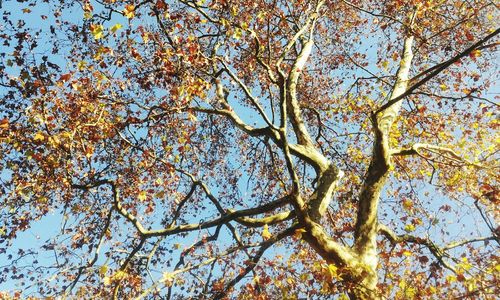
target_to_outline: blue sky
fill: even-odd
[[[41,220],[32,225],[30,229],[25,232],[19,234],[14,244],[5,255],[0,255],[0,266],[10,263],[7,254],[16,253],[18,249],[35,248],[39,248],[45,241],[58,233],[64,221],[60,210],[54,210]],[[4,1],[2,11],[9,11],[13,12],[13,16],[24,20],[28,23],[36,26],[41,25],[46,30],[51,22],[39,22],[37,18],[41,15],[51,15],[48,4],[37,5],[29,15],[22,12],[24,5],[13,1]],[[439,200],[446,197],[431,187],[419,188],[419,194],[421,198],[430,202],[429,213],[438,216],[446,215],[438,207],[431,204],[441,202],[432,200]],[[487,233],[487,227],[481,222],[475,222],[479,220],[477,214],[465,214],[464,210],[464,215],[460,217],[463,224],[478,223],[476,228],[478,234],[482,234]],[[442,217],[450,223],[448,227],[452,235],[466,231],[470,228],[462,228],[457,226],[453,226],[454,220],[449,217]],[[245,121],[252,123],[256,121],[253,117],[254,114],[242,106],[240,107],[236,106],[234,107],[243,112],[242,117]],[[0,285],[0,290],[11,290],[22,289],[13,281],[8,281]],[[245,197],[249,188],[246,184],[247,177],[242,177],[238,183],[241,194]],[[183,245],[187,245],[200,238],[199,233],[195,232],[182,240]],[[464,199],[465,205],[457,202],[450,201],[450,205],[456,206],[457,209],[464,205],[469,211],[471,204],[470,199]],[[60,56],[50,57],[53,62],[58,64],[64,68],[66,63]],[[286,253],[283,248],[279,247],[269,252],[269,256]],[[42,261],[45,260],[47,264],[52,263],[52,257],[44,254],[37,258]],[[66,15],[68,19],[80,19],[82,17],[80,12]],[[365,51],[375,59],[376,53],[372,52],[368,48],[371,40],[367,40],[365,45],[366,47]],[[229,234],[225,231],[220,240],[230,239]],[[387,206],[382,205],[382,212],[392,213]],[[494,94],[499,90],[497,85],[491,90]],[[101,257],[97,265],[104,263],[105,258]],[[420,228],[416,233],[425,233],[424,228]],[[430,233],[440,237],[439,232]],[[363,71],[359,71],[359,75],[366,75]],[[6,177],[9,175],[3,172],[1,176]],[[5,50],[0,47],[0,53]],[[156,275],[161,276],[161,272]],[[424,195],[429,192],[428,196]],[[113,19],[110,23],[114,23]],[[104,252],[107,250],[105,246]]]

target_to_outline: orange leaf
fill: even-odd
[[[3,129],[7,129],[9,126],[9,122],[7,118],[3,118],[5,119],[0,120],[0,128]]]

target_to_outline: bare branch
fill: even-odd
[[[447,256],[445,249],[437,247],[433,242],[428,239],[421,238],[406,234],[404,235],[396,235],[391,229],[386,226],[382,224],[378,224],[378,232],[385,236],[391,243],[407,243],[418,244],[426,247],[438,261],[442,266],[446,268],[455,273],[458,272],[447,262],[443,259]]]

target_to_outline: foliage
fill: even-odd
[[[404,299],[475,298],[493,299],[499,294],[498,219],[498,125],[497,82],[498,8],[492,1],[420,0],[416,1],[280,0],[123,1],[109,0],[41,1],[29,0],[3,4],[0,37],[0,204],[0,251],[7,259],[0,281],[20,284],[5,293],[13,296],[64,296],[72,298],[216,298],[266,299],[310,297],[316,299]],[[39,246],[22,245],[26,232],[54,233]],[[44,221],[60,222],[59,228],[38,228]]]

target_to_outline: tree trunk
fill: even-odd
[[[351,300],[377,300],[382,299],[381,295],[377,290],[378,277],[376,271],[377,270],[364,270],[361,276],[362,276],[361,280],[355,281],[349,284],[351,286],[348,295]]]

